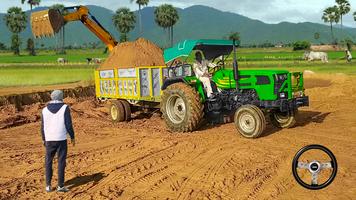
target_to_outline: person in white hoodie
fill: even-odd
[[[67,148],[67,132],[71,139],[71,144],[75,145],[74,131],[73,129],[71,115],[69,106],[63,103],[63,92],[60,90],[54,90],[51,94],[51,100],[48,104],[42,111],[42,121],[41,126],[42,140],[44,145],[46,149],[45,161],[46,175],[46,191],[51,192],[52,190],[51,183],[53,172],[52,166],[54,157],[57,152],[58,159],[58,181],[57,192],[67,192],[70,190],[64,186],[65,168],[66,164]]]

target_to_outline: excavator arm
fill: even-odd
[[[110,51],[119,43],[115,39],[99,22],[94,16],[90,14],[89,9],[85,6],[76,6],[74,7],[66,7],[65,9],[69,14],[62,15],[58,10],[51,9],[42,11],[34,12],[31,15],[31,24],[33,33],[36,38],[41,37],[45,37],[52,36],[60,30],[67,22],[76,21],[80,21],[92,32],[103,42],[104,42]]]

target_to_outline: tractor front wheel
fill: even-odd
[[[235,114],[234,121],[236,127],[238,131],[243,137],[248,138],[257,138],[261,136],[266,127],[266,120],[264,115],[262,111],[257,106],[253,105],[243,105],[237,110]]]
[[[283,112],[275,111],[277,112],[273,112],[270,114],[270,118],[273,125],[279,128],[289,128],[293,127],[296,123],[296,119],[295,115],[296,111],[292,113],[290,112]]]
[[[161,97],[161,111],[168,128],[172,131],[177,132],[188,132],[193,131],[197,129],[203,117],[203,106],[200,101],[200,97],[198,93],[190,86],[184,83],[176,83],[169,86],[163,91],[163,95]]]

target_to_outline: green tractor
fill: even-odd
[[[163,82],[160,108],[164,119],[169,129],[174,132],[190,132],[195,130],[206,120],[212,123],[221,123],[228,122],[233,120],[239,133],[246,138],[257,138],[262,135],[266,127],[266,117],[269,117],[274,126],[285,128],[293,127],[296,122],[296,116],[299,107],[308,106],[309,102],[308,96],[305,96],[303,82],[303,73],[299,72],[291,73],[285,70],[239,70],[236,55],[236,42],[228,40],[187,40],[169,49],[165,49],[164,58],[167,65],[166,77]],[[216,67],[209,69],[209,71],[212,75],[211,80],[212,87],[214,92],[212,97],[208,98],[202,82],[195,76],[193,68],[191,54],[197,51],[201,52],[206,59],[216,63]]]

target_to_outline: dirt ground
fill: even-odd
[[[207,126],[200,130],[189,134],[179,134],[169,133],[159,115],[155,113],[149,117],[143,114],[137,114],[131,122],[114,125],[108,120],[106,108],[91,99],[77,99],[67,98],[66,102],[71,105],[77,143],[75,147],[69,146],[66,172],[66,184],[72,190],[66,194],[44,193],[44,148],[41,143],[39,115],[40,110],[44,105],[38,103],[28,107],[15,115],[28,119],[33,118],[27,123],[0,130],[0,199],[176,199],[353,199],[356,195],[356,105],[356,78],[339,74],[337,75],[309,75],[306,79],[307,93],[310,97],[311,106],[300,110],[297,128],[278,130],[269,124],[264,137],[252,140],[242,138],[236,131],[234,124],[226,124],[215,127]],[[335,181],[328,187],[320,191],[307,190],[298,185],[292,176],[291,163],[294,155],[302,147],[311,144],[320,144],[326,146],[334,152],[338,161],[339,169]],[[0,121],[13,117],[14,108],[10,106],[0,108]],[[56,185],[56,170],[55,170],[53,184]]]
[[[71,89],[78,87],[86,87],[90,85],[92,85],[92,83],[83,81],[75,83],[58,84],[58,85],[37,86],[33,86],[15,87],[4,87],[0,88],[0,96],[11,95],[29,93],[40,92],[50,90],[60,89],[64,88]]]

